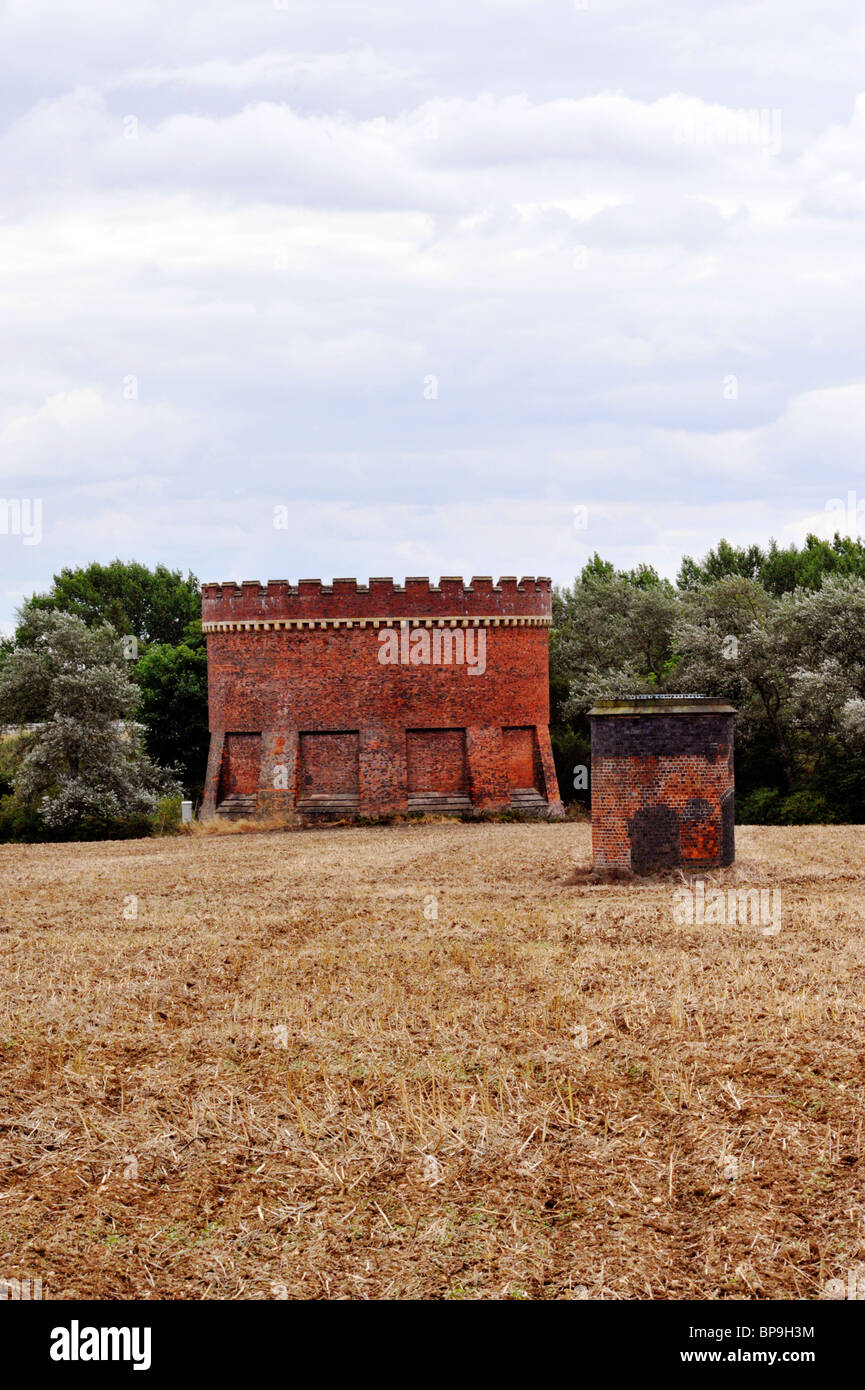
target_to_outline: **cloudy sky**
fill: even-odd
[[[543,573],[567,583],[595,549],[623,566],[646,560],[673,576],[682,552],[701,553],[722,535],[741,542],[857,530],[865,405],[865,11],[853,0],[724,0],[438,0],[230,0],[6,0],[0,6],[0,336],[0,486],[5,508],[0,625],[61,567],[121,556],[193,570],[201,579]]]

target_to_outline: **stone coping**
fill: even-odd
[[[590,717],[680,715],[709,714],[736,714],[735,708],[724,699],[719,697],[676,695],[653,697],[610,699],[598,699],[588,712]]]

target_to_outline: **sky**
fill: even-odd
[[[701,555],[723,536],[740,544],[865,531],[861,454],[865,423],[865,10],[852,0],[726,0],[441,0],[434,6],[407,0],[123,0],[5,0],[0,12],[0,628],[11,630],[18,605],[62,568],[120,557],[192,571],[204,580],[394,575],[547,575],[568,584],[596,550],[623,568],[645,561],[673,578],[683,554]]]

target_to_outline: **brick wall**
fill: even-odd
[[[599,702],[590,713],[592,736],[592,828],[594,865],[598,868],[621,868],[644,874],[671,867],[704,869],[731,864],[734,857],[733,709],[720,701],[683,697],[680,701],[634,702]]]
[[[560,804],[548,732],[548,627],[551,615],[550,580],[444,580],[408,579],[402,587],[389,580],[335,580],[331,586],[314,581],[204,585],[202,611],[207,640],[211,744],[203,814],[213,813],[225,794],[224,763],[233,756],[230,736],[242,731],[261,737],[257,780],[259,809],[292,813],[311,785],[336,795],[349,791],[344,741],[328,739],[352,737],[351,757],[360,812],[373,815],[407,811],[409,793],[466,794],[478,810],[509,805],[511,786],[535,786],[541,807],[558,812]],[[460,638],[440,645],[440,655],[466,653],[467,660],[382,662],[385,639],[400,643],[404,655],[414,634],[428,633],[432,652],[435,632]]]

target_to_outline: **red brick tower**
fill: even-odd
[[[359,814],[375,816],[429,809],[456,813],[516,806],[542,815],[562,812],[548,731],[548,629],[551,619],[551,580],[507,577],[494,584],[491,578],[442,578],[438,586],[426,578],[408,578],[403,587],[387,577],[359,585],[355,579],[315,580],[204,584],[202,594],[203,629],[207,637],[211,742],[202,815],[279,813],[300,818]]]
[[[734,820],[733,707],[722,700],[704,696],[639,696],[624,700],[599,700],[590,711],[591,735],[591,788],[593,856],[595,869],[628,869],[641,874],[675,866],[701,870],[732,864],[734,857]]]

